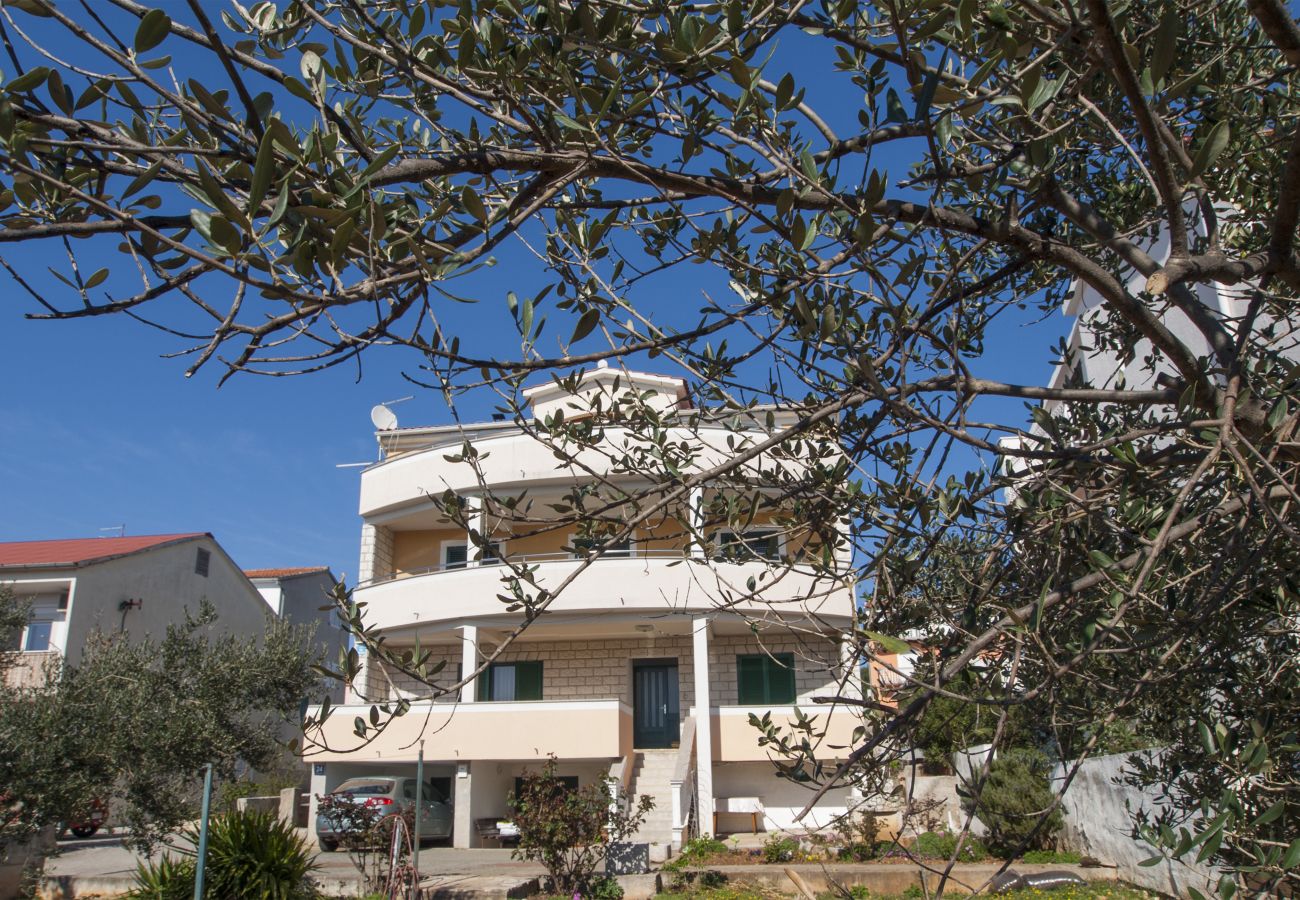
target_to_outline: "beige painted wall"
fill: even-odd
[[[364,744],[353,732],[354,716],[368,714],[369,705],[337,707],[315,739],[331,749],[308,753],[308,762],[352,761],[357,762],[409,761],[415,757],[417,743],[423,738],[425,759],[436,761],[544,760],[552,754],[562,759],[615,759],[631,751],[620,742],[627,730],[621,721],[631,713],[616,701],[473,703],[443,708],[430,705],[414,705],[405,715],[392,720],[374,740]]]

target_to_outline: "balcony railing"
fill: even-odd
[[[491,557],[477,561],[444,563],[432,566],[385,573],[359,583],[357,587],[364,587],[412,577],[477,568],[501,568],[506,563],[500,558]],[[639,559],[652,560],[684,560],[692,558],[690,548],[632,548],[605,551],[594,561]],[[531,565],[558,562],[579,562],[586,557],[565,551],[522,554],[508,554],[508,562],[517,565]],[[761,556],[742,559],[729,557],[714,557],[714,563],[745,563],[764,562],[780,564],[782,560]]]
[[[497,558],[486,558],[479,561],[442,563],[437,565],[382,574],[368,581],[360,583],[359,588],[404,578],[443,572],[460,571],[475,568],[504,567],[504,560]],[[612,559],[688,559],[689,551],[681,548],[663,549],[650,549],[634,548],[605,551],[597,561]],[[566,562],[581,561],[584,557],[564,551],[523,554],[509,554],[507,558],[511,563],[532,565],[550,562]]]

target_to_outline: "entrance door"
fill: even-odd
[[[634,747],[641,749],[670,748],[679,741],[679,702],[678,667],[675,661],[636,661],[633,667]]]

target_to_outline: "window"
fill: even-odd
[[[579,787],[579,780],[577,776],[555,776],[554,780],[559,783],[560,788],[564,791],[577,791]],[[522,791],[524,779],[521,777],[514,778],[514,794],[517,798]]]
[[[727,530],[718,532],[715,538],[716,549],[715,555],[718,560],[727,561],[780,560],[780,533],[775,530],[751,530],[741,533]]]
[[[195,568],[195,573],[206,578],[209,574],[210,558],[211,555],[209,549],[201,548],[197,548]]]
[[[443,546],[443,569],[457,569],[467,567],[470,556],[470,549],[468,543],[450,543]],[[482,561],[486,563],[500,559],[500,545],[494,542],[489,544],[483,552]]]
[[[453,544],[445,546],[444,550],[443,569],[453,569],[462,568],[467,565],[467,544]]]
[[[543,696],[542,685],[542,675],[543,669],[541,661],[524,661],[509,663],[494,663],[477,679],[477,700],[484,701],[541,700]]]
[[[792,653],[780,653],[775,655],[759,654],[741,655],[737,657],[738,689],[738,703],[743,706],[793,703],[796,697],[794,659]]]
[[[43,652],[49,649],[51,637],[52,623],[48,621],[34,621],[27,626],[23,646],[23,651],[34,652]]]
[[[603,548],[602,557],[626,557],[631,555],[632,548],[630,539],[626,538],[620,541],[615,541],[595,536],[587,537],[574,536],[570,542],[573,558],[585,558],[588,552],[597,548]]]

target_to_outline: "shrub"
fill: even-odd
[[[388,879],[392,862],[389,851],[398,818],[404,821],[408,835],[414,833],[413,811],[409,808],[397,813],[387,813],[386,807],[369,805],[338,794],[317,795],[319,817],[325,820],[361,877],[367,890],[378,892]]]
[[[520,838],[514,857],[542,862],[551,877],[553,891],[566,895],[578,894],[591,895],[594,874],[608,844],[620,842],[637,831],[654,805],[652,798],[644,795],[628,806],[613,803],[607,784],[603,780],[572,791],[556,776],[556,761],[552,757],[540,772],[529,772],[523,776],[518,794],[511,792],[508,800]]]
[[[309,877],[317,867],[315,856],[297,830],[274,815],[263,812],[245,812],[213,818],[209,828],[205,883],[211,896],[247,898],[251,900],[300,900],[317,897],[317,892]],[[198,830],[192,826],[184,832],[186,839],[197,845]]]
[[[913,845],[913,851],[917,856],[950,860],[957,851],[958,836],[947,831],[939,832],[931,831],[920,834]],[[982,843],[969,833],[962,842],[961,851],[956,860],[962,862],[972,862],[988,859],[989,853]]]
[[[1063,823],[1060,808],[1053,806],[1055,796],[1050,783],[1051,763],[1045,755],[1037,750],[1017,748],[1002,752],[993,761],[978,800],[972,795],[963,796],[963,804],[969,813],[974,806],[974,813],[988,829],[988,846],[997,854],[1008,857],[1029,849],[1049,849],[1053,836]]]
[[[591,882],[588,896],[593,900],[622,900],[624,893],[623,889],[615,879],[610,877],[595,877]]]
[[[256,900],[311,900],[319,895],[309,876],[316,867],[314,855],[296,829],[267,813],[245,812],[214,817],[209,824],[207,859],[205,869],[205,893],[210,897]],[[181,834],[187,844],[180,857],[164,856],[155,863],[141,864],[137,870],[135,888],[127,895],[134,900],[190,900],[194,892],[198,826],[188,826]]]
[[[195,880],[195,861],[189,858],[164,855],[155,862],[138,864],[135,877],[136,885],[124,896],[130,900],[192,900]]]
[[[868,810],[857,815],[849,814],[838,821],[838,833],[836,837],[840,845],[838,856],[841,860],[866,861],[876,858],[881,851],[879,837],[882,829],[875,812]]]
[[[702,865],[714,855],[727,852],[729,848],[724,842],[713,837],[701,836],[687,841],[682,847],[675,859],[666,864],[665,868],[676,870]]]
[[[799,843],[792,838],[780,835],[773,835],[763,844],[763,858],[765,863],[775,863],[788,862],[794,859],[799,850]]]

